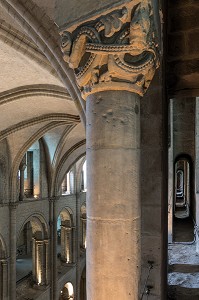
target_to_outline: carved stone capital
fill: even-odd
[[[158,48],[154,25],[153,11],[150,0],[143,0],[134,5],[127,5],[108,14],[102,16],[96,20],[85,23],[81,25],[71,32],[65,30],[62,34],[62,50],[64,59],[74,71],[78,85],[82,93],[84,100],[90,94],[106,90],[127,90],[143,96],[147,89],[154,75],[156,69],[159,65]]]
[[[18,206],[18,202],[10,202],[9,205],[11,210],[16,210]]]

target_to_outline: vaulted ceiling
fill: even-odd
[[[83,123],[80,121],[84,119],[84,105],[74,79],[72,72],[63,60],[59,45],[60,41],[58,28],[54,21],[56,5],[55,0],[38,0],[32,1],[20,0],[0,0],[0,114],[0,141],[6,141],[9,149],[11,162],[14,162],[18,156],[22,157],[25,152],[38,138],[43,138],[48,149],[50,155],[52,166],[62,168],[71,155],[70,163],[82,155],[85,151],[85,135]]]

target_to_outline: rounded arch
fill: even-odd
[[[45,254],[49,253],[48,237],[47,232],[47,225],[43,217],[39,214],[33,214],[27,218],[20,228],[17,237],[17,245],[16,270],[17,280],[20,280],[25,277],[31,275],[34,282],[38,285],[43,285],[48,284],[48,274],[49,262],[48,264],[49,257]]]
[[[74,224],[74,213],[70,207],[66,206],[64,207],[60,210],[59,211],[57,219],[60,215],[61,221],[62,222],[64,223],[66,220],[70,226],[73,226]]]
[[[26,219],[21,225],[18,230],[17,239],[18,241],[21,232],[26,224],[29,223],[32,225],[33,233],[36,233],[38,229],[42,234],[42,237],[40,238],[47,239],[49,235],[48,232],[49,232],[48,229],[47,223],[44,216],[42,214],[38,213],[34,213],[27,218]]]
[[[63,212],[63,217],[67,215],[67,214],[69,215],[73,225],[74,213],[74,211],[69,206],[65,206],[61,208],[60,208],[58,212],[57,219],[59,215]]]
[[[55,69],[65,85],[72,97],[75,102],[78,109],[83,122],[85,125],[85,103],[81,96],[80,92],[78,88],[72,71],[64,61],[62,56],[62,52],[58,46],[59,36],[58,31],[55,24],[50,20],[46,14],[44,16],[43,11],[39,10],[39,7],[30,0],[22,5],[22,3],[10,0],[2,0],[0,4],[22,27],[29,37],[33,40]],[[31,7],[35,8],[30,12]]]
[[[1,93],[0,97],[1,103],[1,104],[6,103],[13,102],[24,98],[28,101],[32,96],[37,97],[39,98],[40,96],[49,97],[55,97],[59,99],[65,99],[71,101],[73,101],[72,100],[64,87],[61,87],[57,85],[49,84],[34,84],[32,85],[26,85],[11,89],[8,91]]]
[[[176,155],[174,162],[174,166],[176,162],[176,161],[184,159],[187,160],[192,166],[193,161],[191,156],[189,154],[183,153],[178,153],[180,154]]]
[[[61,291],[59,300],[67,300],[72,299],[70,300],[74,299],[74,291],[73,284],[71,282],[67,282],[66,285],[65,283]]]

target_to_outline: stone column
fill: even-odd
[[[76,242],[76,227],[74,226],[72,227],[71,228],[71,261],[74,265],[76,261],[76,256],[75,252],[76,246],[75,248]]]
[[[139,299],[140,264],[140,242],[141,230],[140,217],[141,211],[140,188],[140,99],[146,91],[158,66],[158,53],[157,44],[154,40],[155,35],[152,21],[153,15],[151,1],[145,0],[136,5],[132,1],[95,20],[79,25],[74,31],[74,27],[63,32],[62,43],[64,58],[74,70],[77,82],[82,93],[82,97],[86,100],[86,116],[87,122],[86,129],[87,151],[87,300],[124,299],[130,299],[135,300]]]
[[[72,261],[72,228],[61,225],[61,256],[62,260],[68,262],[66,263],[71,263]]]
[[[50,209],[50,217],[49,215],[50,223],[50,263],[49,261],[51,271],[50,274],[51,290],[50,299],[52,300],[56,300],[58,291],[57,288],[57,281],[58,281],[57,277],[58,273],[57,266],[57,223],[56,204],[56,199],[57,198],[53,197],[49,199]]]
[[[35,282],[39,285],[41,285],[45,284],[45,280],[44,265],[44,241],[42,240],[38,240],[34,238],[33,239],[33,254],[32,252],[33,258],[33,274]]]
[[[61,225],[61,259],[64,260],[65,260],[65,230],[63,225]]]
[[[195,126],[195,189],[196,207],[196,223],[198,227],[199,225],[199,97],[197,97],[196,100],[196,107]],[[199,255],[199,231],[197,227],[196,230],[196,251]]]
[[[48,285],[49,283],[49,242],[48,240],[44,240],[44,256],[45,254],[44,260],[45,278],[45,284]]]
[[[8,298],[8,263],[7,259],[1,259],[0,262],[1,268],[0,289],[0,297],[1,295],[3,300],[7,300]]]
[[[168,159],[168,241],[170,244],[173,240],[173,212],[174,196],[175,198],[174,191],[174,168],[173,149],[173,100],[170,100],[169,107],[169,140]]]
[[[20,168],[20,189],[19,200],[22,201],[23,201],[24,197],[24,170]]]
[[[36,239],[34,238],[32,238],[32,266],[33,278],[35,282],[37,282],[36,273],[37,273],[36,268],[36,254],[35,256],[36,252]]]
[[[58,296],[58,285],[57,287],[58,281],[58,277],[57,260],[57,222],[56,205],[56,200],[54,197],[52,201],[53,205],[53,241],[52,239],[53,246],[53,300],[55,299],[56,300]]]
[[[20,172],[20,187],[19,200],[22,201],[23,201],[24,197],[24,173],[26,166],[25,162],[25,158],[24,157],[21,163],[19,168]]]
[[[2,274],[2,270],[1,259],[0,261],[0,300],[2,297],[3,291],[3,287],[2,276],[3,278]]]
[[[16,246],[16,212],[17,204],[13,202],[14,203],[10,203],[10,286],[9,290],[10,294],[10,299],[15,300],[16,298],[16,249],[17,251]]]
[[[88,176],[87,209],[87,269],[89,270],[87,276],[87,293],[88,299],[106,299],[108,290],[110,299],[138,299],[140,271],[140,234],[141,230],[140,221],[140,196],[139,192],[140,178],[140,121],[139,96],[126,91],[111,91],[99,93],[88,97],[87,100],[87,172]]]
[[[80,300],[85,300],[87,299],[86,290],[86,272],[83,271],[83,273],[80,280]]]
[[[49,281],[48,276],[49,276],[48,271],[49,273],[49,257],[48,259],[49,254],[48,247],[48,240],[38,240],[34,238],[33,239],[32,259],[33,261],[33,277],[35,281],[38,285],[48,285]]]
[[[21,162],[19,167],[20,173],[20,184],[19,199],[21,201],[23,201],[24,197],[24,172],[26,168],[26,156],[25,154]]]
[[[70,171],[69,179],[70,187],[70,193],[73,194],[75,193],[75,179],[74,181],[75,176],[74,178],[75,172],[75,168],[73,167]]]
[[[86,248],[86,219],[82,217],[81,219],[82,223],[82,241],[81,241],[83,249],[84,248]]]

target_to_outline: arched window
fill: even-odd
[[[87,172],[86,161],[85,161],[82,167],[81,178],[81,191],[86,192],[87,190]]]
[[[19,199],[22,200],[25,198],[34,198],[36,199],[40,197],[40,148],[38,140],[37,142],[32,145],[25,154],[21,162],[19,167],[18,176],[20,188],[19,195]]]
[[[74,193],[74,173],[71,169],[70,171],[66,173],[65,177],[62,183],[61,190],[62,188],[62,195],[66,195]]]

